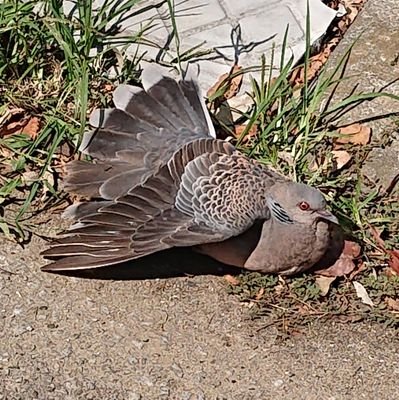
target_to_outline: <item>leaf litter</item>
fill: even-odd
[[[365,145],[369,143],[371,138],[371,128],[366,126],[359,123],[355,123],[350,125],[340,128],[338,130],[339,137],[335,139],[334,144],[334,149],[341,149],[345,145],[349,144],[358,145]]]
[[[356,281],[354,281],[353,283],[354,289],[355,287],[357,297],[361,299],[361,301],[365,304],[373,307],[375,305],[374,304],[369,295],[367,291],[364,286],[360,283]]]

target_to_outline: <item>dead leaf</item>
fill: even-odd
[[[20,133],[23,127],[26,125],[27,121],[26,117],[22,108],[14,108],[12,109],[6,108],[3,115],[0,118],[0,138],[8,135]]]
[[[338,0],[329,0],[331,1],[327,1],[326,4],[329,7],[335,10],[337,10],[339,6],[339,4],[340,4]]]
[[[3,115],[0,116],[0,126],[4,125],[5,124],[9,121],[10,121],[13,116],[15,115],[22,114],[24,113],[24,109],[20,108],[15,108],[9,109],[11,108],[6,108]]]
[[[296,88],[303,86],[305,82],[305,80],[310,81],[315,78],[322,67],[326,63],[331,51],[331,50],[326,47],[323,51],[316,55],[309,58],[308,67],[306,77],[305,74],[305,68],[303,65],[296,68],[292,71],[289,81],[292,86]]]
[[[310,80],[317,76],[321,68],[327,61],[331,53],[339,43],[343,36],[358,14],[363,5],[366,0],[330,0],[327,4],[332,8],[338,10],[337,16],[340,18],[337,24],[331,26],[331,31],[330,33],[331,39],[321,45],[321,49],[319,53],[309,58],[308,67],[306,78]],[[289,82],[293,86],[294,90],[303,87],[305,79],[304,66],[302,65],[293,69],[290,76]],[[297,95],[301,94],[299,89],[298,93],[294,92]]]
[[[252,137],[256,136],[257,134],[257,126],[255,123],[249,130],[245,136],[242,140],[243,143],[247,142]],[[235,135],[237,138],[241,137],[241,136],[247,127],[247,125],[237,125],[239,126],[235,126]]]
[[[361,252],[361,247],[357,243],[345,240],[344,244],[344,248],[340,256],[336,262],[331,266],[327,268],[314,271],[316,274],[325,276],[330,277],[337,277],[349,274],[354,270],[356,266],[353,260],[359,256]]]
[[[323,270],[319,270],[315,271],[315,273],[321,275],[329,277],[336,277],[346,275],[350,273],[354,270],[356,266],[353,261],[352,257],[342,254],[339,258],[333,265],[328,268]]]
[[[369,228],[372,235],[376,241],[376,242],[381,249],[385,251],[385,243],[381,238],[382,231],[379,230],[373,226],[369,225]]]
[[[385,300],[384,300],[390,310],[397,311],[399,311],[399,299],[394,299],[390,297],[386,297]]]
[[[30,138],[34,139],[36,138],[40,128],[40,122],[39,118],[35,117],[31,117],[23,128],[21,132],[27,134]]]
[[[114,85],[110,84],[105,84],[104,86],[104,90],[108,92],[112,92],[114,89]]]
[[[363,303],[370,306],[374,306],[374,304],[367,292],[367,291],[362,284],[356,281],[354,281],[353,284],[354,287],[358,298],[360,298]]]
[[[332,150],[331,152],[333,156],[333,160],[335,165],[335,170],[339,170],[345,166],[352,158],[352,155],[347,152],[348,151],[342,150]]]
[[[371,128],[361,124],[355,123],[356,124],[349,125],[338,129],[338,133],[342,135],[334,140],[334,148],[339,149],[343,147],[343,145],[349,144],[360,145],[365,145],[369,143],[371,136]]]
[[[237,278],[229,274],[225,274],[227,275],[224,275],[224,278],[230,285],[235,286],[236,286],[241,283],[240,282]]]
[[[316,283],[320,290],[321,294],[321,296],[325,296],[328,294],[331,284],[335,281],[336,277],[334,276],[329,277],[327,276],[320,276],[316,277]]]
[[[216,94],[220,89],[225,88],[225,89],[221,97],[223,100],[227,100],[235,96],[238,92],[241,86],[243,76],[240,72],[243,68],[237,65],[234,65],[229,73],[224,74],[219,77],[217,81],[207,92],[207,97],[210,97]]]
[[[17,122],[11,122],[6,125],[2,126],[0,129],[0,137],[4,137],[9,135],[21,133],[23,129],[27,122],[25,119]]]
[[[375,240],[379,247],[383,252],[389,256],[388,264],[391,269],[397,274],[399,274],[399,250],[388,250],[385,245],[385,243],[381,237],[382,232],[378,231],[375,227],[371,226],[369,226],[370,231]]]
[[[353,257],[351,258],[356,258],[360,256],[361,252],[361,248],[359,244],[355,242],[349,241],[345,241],[345,243],[343,253],[349,255]]]
[[[0,137],[16,134],[25,133],[33,139],[36,137],[40,127],[40,120],[36,117],[31,117],[25,114],[25,110],[18,108],[13,109],[7,109],[4,115],[0,117]]]

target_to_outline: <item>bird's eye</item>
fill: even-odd
[[[304,211],[308,210],[310,206],[309,203],[308,203],[304,201],[303,201],[299,203],[298,206],[302,211]]]

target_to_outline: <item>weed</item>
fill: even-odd
[[[264,325],[264,316],[268,321],[267,326],[274,325],[284,332],[289,333],[305,326],[317,320],[327,321],[332,319],[343,322],[355,322],[362,321],[377,322],[395,328],[399,328],[399,312],[389,308],[386,300],[398,298],[399,294],[399,276],[386,276],[384,269],[377,273],[370,269],[364,271],[356,278],[365,288],[373,301],[374,307],[367,306],[358,298],[351,282],[345,278],[337,279],[327,296],[322,296],[314,275],[306,275],[298,277],[274,279],[265,277],[257,273],[245,273],[238,277],[239,285],[228,285],[228,292],[234,294],[242,301],[250,305],[251,319],[260,320],[261,330]]]
[[[388,277],[385,273],[386,258],[369,227],[373,227],[381,232],[387,248],[394,249],[398,247],[398,203],[394,191],[376,186],[365,180],[362,174],[362,166],[373,146],[379,147],[380,143],[358,147],[348,145],[346,149],[352,157],[348,165],[341,169],[335,168],[333,159],[334,141],[339,135],[338,130],[340,118],[350,109],[384,95],[398,102],[399,97],[384,92],[358,93],[353,92],[341,101],[333,102],[333,96],[339,84],[348,84],[344,69],[348,62],[352,47],[347,51],[332,71],[324,67],[319,71],[316,79],[309,80],[306,72],[309,67],[309,42],[302,64],[296,67],[304,70],[304,80],[300,85],[292,81],[293,60],[283,61],[286,50],[286,40],[284,40],[278,76],[274,77],[266,59],[262,57],[260,80],[252,80],[252,106],[248,113],[241,112],[238,121],[246,127],[238,138],[233,136],[233,141],[242,151],[297,181],[308,183],[319,188],[325,194],[334,213],[338,216],[346,234],[363,244],[363,259],[368,267],[356,278],[367,289],[375,304],[373,308],[365,305],[356,297],[354,288],[349,278],[339,278],[326,296],[322,296],[314,276],[308,275],[281,280],[254,274],[240,274],[238,286],[230,286],[229,291],[252,305],[251,311],[254,318],[267,315],[281,328],[288,331],[317,319],[335,318],[352,321],[367,319],[380,322],[390,326],[399,327],[399,315],[387,307],[386,298],[399,299],[399,276]],[[272,52],[269,65],[274,65],[274,52]]]

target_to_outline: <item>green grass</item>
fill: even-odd
[[[61,0],[29,1],[5,0],[0,5],[0,116],[8,109],[22,108],[24,115],[40,117],[41,128],[37,137],[33,139],[24,134],[10,135],[0,138],[0,167],[1,171],[0,188],[0,202],[4,206],[11,202],[19,204],[16,215],[0,217],[0,226],[6,234],[12,231],[23,240],[26,232],[23,222],[33,201],[36,208],[49,203],[60,197],[57,188],[57,168],[73,154],[85,129],[88,114],[94,106],[103,105],[109,102],[110,91],[104,90],[107,84],[113,86],[121,82],[137,82],[139,77],[138,59],[128,60],[125,55],[125,48],[132,43],[140,43],[147,29],[151,28],[152,21],[145,21],[135,34],[128,36],[117,35],[121,23],[128,17],[145,11],[148,7],[130,11],[140,1],[130,0],[122,2],[106,0],[101,8],[94,10],[92,1],[76,1],[72,10],[65,16]],[[27,184],[25,177],[27,173],[33,173],[34,179]],[[110,77],[109,70],[119,68],[115,78]],[[66,156],[62,158],[60,150],[62,146]]]
[[[90,112],[94,107],[108,105],[113,87],[122,82],[138,83],[140,78],[139,57],[127,58],[125,50],[129,44],[146,42],[145,34],[154,21],[143,21],[133,36],[117,35],[121,23],[133,14],[139,15],[149,9],[138,0],[106,1],[101,8],[94,10],[92,1],[77,0],[70,14],[64,15],[61,0],[45,0],[41,2],[42,9],[35,13],[38,1],[5,0],[0,5],[0,119],[9,110],[20,108],[23,116],[39,118],[41,125],[37,137],[33,138],[25,134],[14,134],[0,137],[0,228],[6,236],[27,240],[32,229],[30,217],[44,208],[53,206],[65,196],[59,189],[60,172],[64,163],[74,157]],[[362,275],[366,287],[382,295],[377,314],[367,313],[377,320],[384,314],[384,297],[397,283],[396,279],[388,282],[380,267],[387,259],[370,232],[369,225],[381,230],[387,249],[398,248],[398,204],[392,194],[372,185],[362,177],[361,168],[371,149],[381,143],[358,147],[346,146],[352,157],[350,163],[340,170],[334,169],[331,153],[340,118],[351,108],[381,96],[389,96],[395,100],[399,98],[383,92],[354,93],[336,103],[331,96],[339,84],[350,84],[344,70],[352,50],[350,48],[333,70],[321,69],[316,79],[310,79],[306,71],[310,63],[311,49],[308,36],[303,64],[305,68],[304,81],[300,87],[294,87],[290,82],[293,60],[286,61],[286,31],[276,78],[270,65],[276,64],[274,51],[270,60],[262,58],[260,65],[245,68],[227,79],[224,85],[209,98],[209,103],[217,110],[231,78],[239,74],[260,70],[260,79],[252,82],[252,104],[247,112],[242,112],[236,123],[247,125],[241,136],[232,140],[242,151],[297,181],[302,181],[320,188],[325,193],[333,210],[348,233],[363,245],[363,258],[368,267]],[[294,316],[300,304],[306,303],[309,310],[320,310],[306,314],[306,318],[344,314],[343,309],[334,314],[337,301],[345,298],[351,304],[357,305],[348,281],[342,278],[336,282],[327,300],[321,296],[311,276],[290,279],[283,290],[277,277],[241,276],[241,284],[230,289],[244,299],[254,302],[257,315],[273,312],[278,322]],[[162,58],[162,63],[182,72],[185,62],[210,53],[199,45],[182,52],[174,1],[168,0],[166,4],[169,11],[177,55]],[[263,300],[252,301],[261,287],[265,294]],[[256,129],[257,135],[245,140],[247,133]],[[377,267],[377,278],[371,272],[373,267]],[[109,70],[116,70],[118,74],[110,75]],[[220,120],[228,134],[234,136]],[[353,307],[357,313],[364,309]]]

